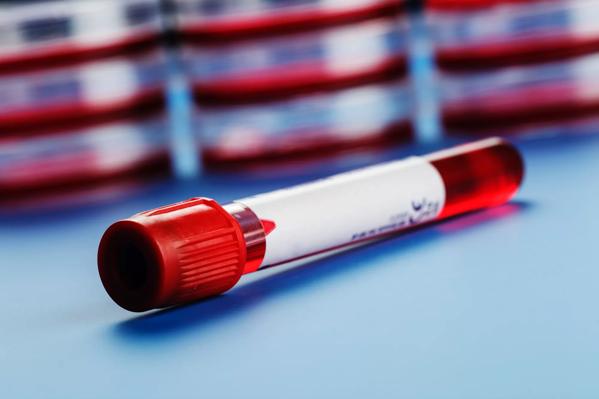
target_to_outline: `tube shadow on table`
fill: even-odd
[[[519,201],[502,206],[472,213],[440,222],[430,224],[390,238],[301,265],[242,285],[223,295],[181,307],[167,309],[136,317],[119,323],[113,329],[117,336],[126,340],[151,339],[160,339],[190,330],[195,330],[248,310],[264,301],[297,289],[303,288],[324,278],[330,278],[337,274],[372,264],[368,260],[427,244],[448,234],[457,234],[461,231],[468,230],[487,223],[527,211],[532,205],[527,202]]]

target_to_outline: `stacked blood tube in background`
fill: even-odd
[[[326,158],[337,153],[386,147],[419,137],[418,126],[412,127],[413,112],[419,97],[414,95],[407,69],[421,73],[422,62],[408,55],[418,24],[409,25],[408,0],[26,0],[1,2],[0,15],[0,204],[30,201],[129,186],[170,173],[170,143],[179,148],[167,121],[167,77],[180,65],[192,94],[194,144],[208,169],[234,169],[267,165],[276,170],[283,162]],[[443,130],[453,135],[478,136],[599,130],[599,0],[428,0],[424,6],[425,34],[431,41],[438,80]],[[164,21],[170,21],[179,63],[166,62]]]
[[[41,198],[51,198],[82,190],[96,190],[108,183],[126,185],[138,179],[167,174],[169,169],[165,98],[165,61],[161,44],[161,20],[159,0],[57,0],[32,2],[22,1],[0,5],[0,182],[1,202],[37,201]]]
[[[432,35],[435,57],[438,71],[443,128],[451,134],[482,136],[499,133],[512,135],[562,133],[572,131],[597,131],[599,126],[599,18],[599,1],[593,0],[429,0],[426,7],[426,15]]]
[[[175,7],[178,34],[182,41],[181,51],[184,67],[192,88],[195,106],[193,129],[199,140],[205,165],[210,168],[244,167],[251,164],[316,156],[351,149],[405,141],[411,138],[409,88],[407,82],[407,17],[404,2],[400,0],[218,0],[176,0]]]

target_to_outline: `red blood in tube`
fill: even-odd
[[[446,191],[445,205],[439,219],[478,209],[502,204],[511,198],[520,186],[524,175],[524,163],[518,151],[509,143],[500,139],[482,141],[484,145],[473,144],[457,147],[431,154],[425,157],[439,172],[444,182]]]
[[[3,134],[0,140],[11,140],[34,136],[45,136],[67,132],[74,129],[85,128],[102,125],[117,121],[138,120],[157,115],[163,112],[166,106],[164,90],[161,86],[156,88],[141,89],[129,97],[119,100],[115,100],[105,104],[101,103],[96,104],[87,102],[83,100],[54,105],[36,109],[25,109],[4,114],[0,114],[0,130]]]
[[[599,48],[599,37],[580,38],[568,35],[545,38],[534,38],[523,40],[513,40],[497,43],[485,43],[481,45],[442,49],[438,49],[435,56],[437,64],[442,70],[450,72],[465,72],[521,65],[527,65],[569,59],[597,52]]]
[[[259,17],[253,16],[246,18],[237,17],[220,20],[216,19],[210,22],[203,21],[200,23],[182,27],[181,37],[185,42],[206,45],[219,45],[230,42],[306,32],[312,32],[319,29],[331,27],[358,23],[366,20],[395,15],[401,15],[404,11],[405,6],[403,0],[382,0],[358,7],[350,7],[341,10],[313,9],[298,9],[282,12],[265,13]]]
[[[124,54],[130,56],[148,53],[160,47],[160,37],[159,33],[151,32],[137,35],[94,46],[87,46],[70,43],[60,44],[13,54],[0,56],[0,76],[42,70],[47,70],[51,68],[60,68],[84,63],[100,59],[123,56]]]

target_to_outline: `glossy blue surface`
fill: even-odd
[[[520,143],[528,168],[524,188],[513,204],[459,218],[326,259],[293,268],[276,268],[244,278],[241,285],[224,296],[185,307],[141,316],[121,310],[108,299],[98,279],[95,259],[98,240],[108,224],[135,212],[200,194],[224,201],[317,177],[318,173],[305,173],[294,177],[271,179],[209,177],[186,183],[166,183],[124,200],[57,213],[2,216],[0,220],[0,320],[0,396],[4,398],[305,398],[309,397],[380,398],[400,397],[413,398],[594,398],[599,396],[599,289],[599,135]]]

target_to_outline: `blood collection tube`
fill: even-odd
[[[302,258],[373,240],[416,225],[487,207],[499,205],[509,200],[519,188],[524,172],[523,160],[515,146],[499,138],[491,138],[422,156],[418,156],[344,173],[314,182],[234,201],[222,206],[212,199],[196,198],[138,214],[114,224],[104,234],[99,247],[98,260],[100,277],[108,293],[117,304],[130,311],[142,311],[186,303],[225,292],[234,286],[242,275]]]

